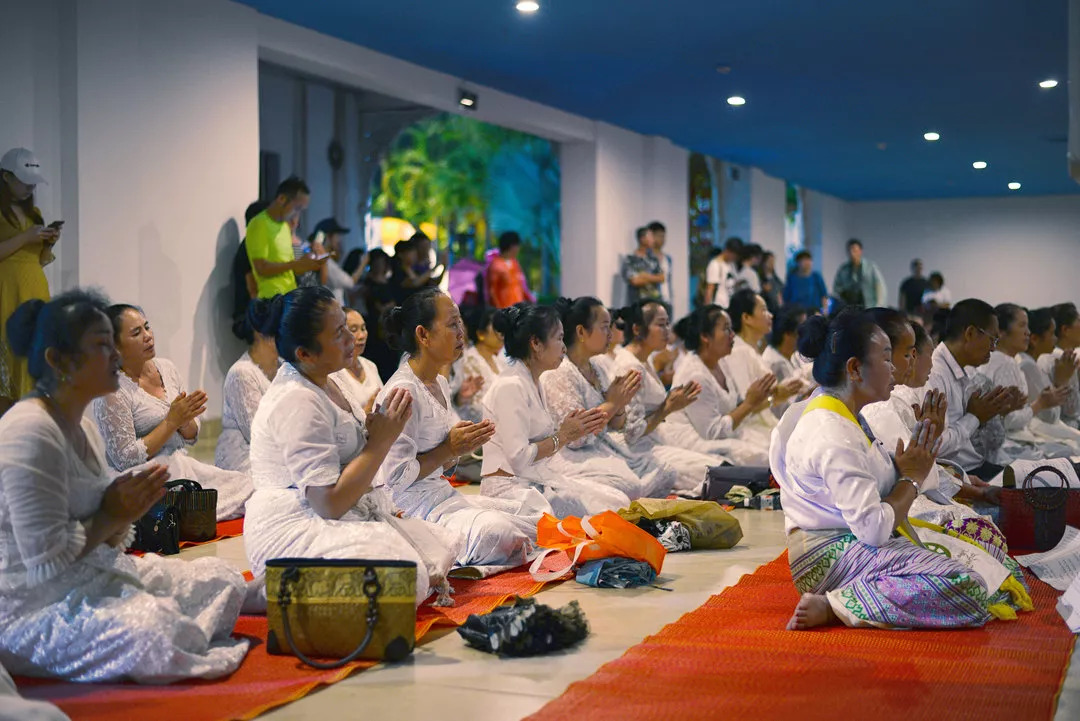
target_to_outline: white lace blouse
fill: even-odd
[[[215,462],[218,467],[230,470],[247,471],[251,468],[249,457],[251,435],[251,425],[261,400],[270,386],[271,381],[246,351],[229,370],[224,381],[223,394],[222,431],[217,443]]]
[[[120,472],[150,460],[143,438],[167,418],[171,403],[184,389],[180,374],[172,362],[164,358],[155,358],[152,362],[157,368],[162,380],[165,392],[165,399],[151,395],[125,374],[120,374],[120,386],[116,392],[96,399],[93,403],[93,413],[105,443],[106,455],[110,467]],[[155,457],[166,456],[195,443],[197,439],[187,440],[177,432],[170,436]],[[195,419],[196,426],[201,426],[200,421]]]

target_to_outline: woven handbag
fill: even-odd
[[[168,481],[165,485],[168,490],[164,498],[165,506],[176,508],[179,512],[179,535],[180,541],[202,542],[212,540],[217,537],[217,527],[216,512],[218,491],[214,489],[205,489],[196,481],[185,479]]]
[[[1063,537],[1066,525],[1080,527],[1080,490],[1071,488],[1069,481],[1064,472],[1054,466],[1044,465],[1036,468],[1027,475],[1019,488],[1015,488],[1015,477],[1010,475],[1011,468],[1006,470],[1001,497],[1001,507],[999,527],[1006,539],[1010,550],[1045,551],[1057,545]],[[1035,487],[1035,477],[1044,472],[1054,474],[1061,480],[1061,487]]]
[[[357,659],[400,661],[412,653],[415,643],[417,563],[410,561],[279,558],[267,561],[266,568],[268,632],[267,649],[270,654],[295,656],[306,664],[319,669],[339,668]],[[331,662],[319,662],[313,658],[336,658]]]

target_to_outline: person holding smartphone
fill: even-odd
[[[38,299],[48,302],[51,293],[42,267],[53,260],[52,247],[59,239],[61,220],[47,226],[34,202],[34,191],[37,185],[45,182],[39,161],[27,148],[13,148],[0,157],[0,415],[6,412],[14,403],[33,389],[34,383],[28,372],[25,359],[17,358],[11,350],[6,329],[7,321],[18,306],[27,301]]]

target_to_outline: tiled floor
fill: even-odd
[[[736,511],[745,535],[741,544],[732,550],[668,555],[661,580],[672,592],[655,589],[598,590],[569,581],[540,592],[539,600],[556,607],[577,599],[590,622],[591,634],[582,645],[559,656],[504,660],[467,648],[456,633],[448,632],[418,647],[411,662],[368,670],[261,717],[273,721],[344,718],[346,709],[355,710],[355,717],[401,721],[416,719],[446,721],[506,721],[525,717],[562,693],[569,684],[592,674],[601,665],[622,655],[627,649],[694,608],[784,550],[783,513],[760,511]],[[246,569],[242,539],[231,539],[182,552],[187,558],[214,554]],[[1074,667],[1067,677],[1056,717],[1057,721],[1080,718],[1080,672]]]

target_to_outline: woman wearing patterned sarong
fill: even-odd
[[[931,422],[921,420],[908,444],[897,443],[894,457],[872,434],[860,414],[864,405],[888,399],[892,383],[891,349],[888,337],[864,312],[844,312],[830,322],[820,317],[811,318],[800,330],[800,353],[815,359],[814,377],[823,390],[813,398],[789,408],[773,436],[769,457],[773,473],[780,486],[788,536],[789,559],[796,588],[803,594],[787,628],[802,629],[838,623],[854,627],[901,628],[949,628],[981,626],[992,617],[1015,618],[1014,608],[1031,608],[1025,589],[997,559],[975,544],[921,523],[916,531],[907,521],[908,511],[934,464],[937,448]]]

